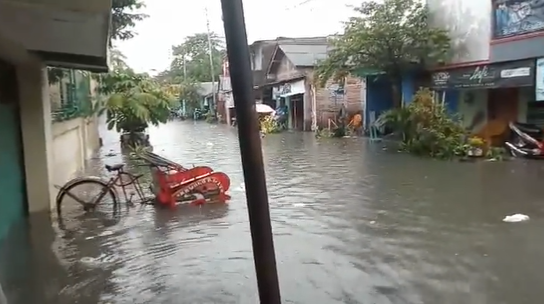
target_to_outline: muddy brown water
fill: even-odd
[[[540,304],[544,302],[544,276],[542,264],[544,256],[544,163],[522,161],[468,164],[427,160],[382,150],[381,144],[372,144],[363,139],[317,140],[308,133],[288,133],[264,137],[263,144],[280,281],[284,303],[447,304]],[[86,217],[71,219],[63,230],[57,223],[51,227],[45,216],[34,216],[28,225],[19,226],[4,243],[0,252],[0,279],[11,304],[180,303],[258,303],[242,172],[236,131],[230,127],[188,122],[172,122],[151,131],[151,140],[157,153],[187,165],[205,164],[228,174],[232,178],[231,201],[228,206],[187,207],[176,210],[156,210],[149,206],[129,208],[118,222],[108,222]],[[91,171],[103,173],[102,165],[124,161],[119,153],[116,134],[104,132],[104,147],[91,163]],[[532,220],[522,223],[502,223],[502,217],[515,213],[528,214]]]

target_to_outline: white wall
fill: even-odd
[[[92,157],[94,153],[99,147],[99,138],[97,122],[97,118],[88,119],[82,118],[77,118],[67,121],[53,123],[52,127],[53,141],[52,147],[53,155],[53,165],[55,169],[53,173],[53,184],[61,185],[82,171],[85,167],[85,162]]]
[[[451,63],[460,63],[489,60],[489,43],[491,35],[492,13],[492,5],[491,0],[427,0],[432,18],[431,24],[448,30],[452,39],[453,49],[453,58]]]

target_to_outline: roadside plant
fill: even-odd
[[[175,96],[166,90],[164,90],[154,81],[145,75],[123,72],[117,72],[101,75],[98,91],[104,97],[101,113],[106,112],[108,129],[116,129],[118,132],[131,134],[143,132],[147,128],[149,124],[156,125],[167,122],[169,118],[171,109],[175,104]]]
[[[416,155],[425,156],[442,159],[451,159],[463,153],[466,149],[465,145],[466,133],[464,129],[455,118],[450,115],[443,104],[435,102],[433,93],[428,89],[421,89],[416,93],[412,102],[408,105],[401,108],[393,109],[382,114],[379,119],[388,128],[401,137],[401,149]]]
[[[260,123],[260,129],[263,134],[279,133],[282,129],[280,125],[272,116],[273,115],[267,115],[262,117],[261,117],[259,121]]]

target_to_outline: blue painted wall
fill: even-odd
[[[416,91],[415,85],[415,81],[414,77],[410,75],[407,75],[403,77],[401,88],[402,95],[404,104],[407,104],[411,102]],[[446,90],[445,100],[445,104],[447,109],[450,114],[455,114],[458,110],[458,105],[460,94],[460,90]],[[443,92],[438,90],[437,94],[441,97]]]
[[[366,97],[366,121],[370,122],[370,113],[375,110],[376,114],[376,118],[383,112],[392,108],[393,106],[391,87],[390,83],[384,77],[374,76],[367,76]],[[412,101],[413,97],[416,92],[415,83],[415,78],[410,75],[405,75],[402,80],[401,87],[401,94],[404,104],[408,104]],[[458,113],[458,106],[460,94],[460,91],[456,90],[446,90],[445,100],[446,108],[451,115]],[[442,92],[438,92],[438,94],[442,94]]]
[[[16,106],[12,105],[0,104],[0,240],[6,235],[10,227],[22,220],[25,216],[25,197],[24,174],[22,164],[22,153],[18,113]]]
[[[401,89],[401,93],[402,99],[404,104],[407,104],[411,102],[415,93],[414,84],[415,80],[413,76],[411,75],[406,75],[402,77]]]
[[[376,118],[378,118],[380,114],[387,110],[391,109],[393,106],[393,102],[391,88],[390,84],[384,77],[374,76],[368,76],[366,80],[366,112],[365,114],[367,123],[370,122],[370,114],[372,111],[376,112]],[[369,126],[365,126],[366,129]]]

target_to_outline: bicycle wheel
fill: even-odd
[[[115,217],[119,214],[117,196],[113,189],[109,187],[105,182],[97,180],[87,179],[83,179],[69,185],[66,187],[61,188],[56,201],[57,209],[57,213],[60,218],[66,215],[78,216],[82,213],[97,213],[109,217]]]

